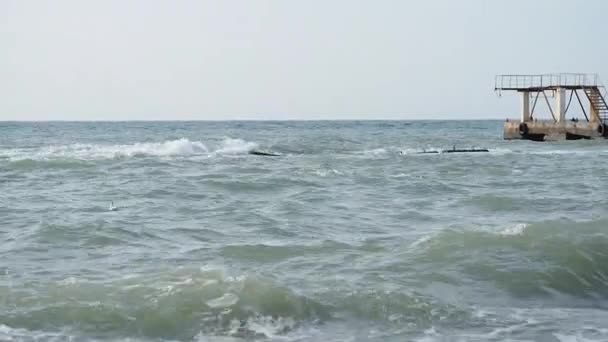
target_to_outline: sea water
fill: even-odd
[[[535,142],[502,140],[501,121],[319,121],[303,122],[0,122],[0,341],[18,341],[562,341],[607,341],[608,333],[608,144],[604,141]],[[488,153],[418,154],[422,151],[450,149],[457,148],[488,148]],[[278,157],[250,155],[251,150],[273,151]]]

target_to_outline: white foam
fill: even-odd
[[[209,300],[205,303],[211,308],[226,308],[234,305],[239,301],[239,297],[234,294],[230,293],[226,293],[220,297],[210,300]]]
[[[418,148],[403,148],[399,149],[399,153],[403,155],[427,155],[422,152],[436,152],[440,153],[442,149],[441,148],[437,148],[431,147],[433,148],[426,148],[422,149]]]
[[[256,148],[258,144],[253,142],[249,142],[239,139],[226,138],[222,143],[222,145],[214,153],[221,154],[237,154],[246,153]]]
[[[290,317],[281,317],[275,318],[268,316],[254,316],[249,318],[248,318],[245,325],[245,329],[250,331],[267,337],[268,338],[275,338],[279,334],[281,334],[293,329],[295,325],[294,319]]]
[[[0,334],[6,334],[7,334],[13,330],[13,329],[5,325],[1,324],[0,325]],[[1,336],[3,335],[0,335]]]
[[[61,341],[72,340],[74,337],[59,333],[54,333],[38,331],[31,331],[26,329],[22,329],[12,328],[4,324],[0,324],[0,341],[37,341],[41,340],[56,341]]]
[[[509,149],[505,148],[490,148],[492,149],[488,149],[489,153],[495,155],[504,155],[513,153],[513,151]]]
[[[417,247],[429,241],[437,235],[435,234],[428,234],[430,235],[425,235],[416,240],[412,243],[410,245],[411,248]]]
[[[548,150],[546,151],[524,151],[523,153],[527,154],[544,155],[585,155],[597,153],[599,154],[605,151],[582,150]]]
[[[77,283],[78,283],[78,279],[74,277],[69,277],[62,280],[58,281],[58,285],[65,286],[73,285]]]
[[[166,156],[189,155],[207,153],[207,147],[201,142],[192,142],[184,137],[180,139],[167,141],[160,143],[137,143],[130,145],[111,145],[107,146],[99,145],[81,145],[77,144],[68,146],[61,151],[66,157],[75,156],[86,160],[88,156],[94,159],[101,158],[108,158],[131,157],[140,155],[145,156]]]
[[[364,155],[368,155],[377,156],[386,155],[388,151],[384,148],[375,148],[377,149],[366,150],[362,152]]]
[[[579,156],[594,155],[600,155],[608,153],[608,150],[586,149],[571,149],[563,150],[556,149],[552,150],[522,150],[510,151],[509,153],[519,154],[534,155],[541,155],[545,156],[558,155],[575,155]]]
[[[259,144],[239,139],[226,138],[212,153],[202,141],[192,141],[186,138],[175,139],[162,142],[138,142],[131,144],[117,144],[113,145],[97,144],[83,144],[79,143],[66,145],[54,145],[37,148],[0,150],[0,157],[7,158],[11,161],[30,160],[44,160],[65,159],[88,160],[126,158],[140,156],[165,157],[188,156],[198,156],[209,157],[215,155],[230,155],[246,153],[256,148]]]
[[[321,177],[326,177],[332,175],[343,175],[343,173],[338,170],[331,168],[333,169],[324,169],[316,170],[315,169],[314,174]]]
[[[35,149],[8,150],[2,151],[2,155],[8,156],[11,161],[15,161],[28,159],[37,160],[66,159],[73,159],[88,160],[118,158],[138,156],[167,156],[190,155],[203,154],[208,152],[207,147],[201,142],[195,141],[191,141],[185,138],[174,140],[170,140],[158,143],[141,143],[112,145],[88,144],[53,145]]]
[[[524,223],[518,223],[518,224],[508,227],[503,230],[499,232],[499,234],[505,236],[509,236],[522,235],[527,227],[528,227],[528,225]]]
[[[438,340],[441,336],[436,330],[434,327],[432,327],[424,331],[424,335],[416,340],[416,342],[433,342]]]

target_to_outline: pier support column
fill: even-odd
[[[565,89],[561,88],[556,89],[555,111],[555,115],[558,122],[565,122],[565,104],[566,100],[565,95]]]
[[[589,121],[592,122],[598,122],[599,120],[599,114],[595,109],[592,104],[590,100],[589,102],[589,113],[590,113],[589,117]]]
[[[529,103],[530,105],[529,98],[529,92],[521,92],[522,97],[521,110],[522,108],[521,117],[521,122],[526,122],[530,121],[530,108]]]

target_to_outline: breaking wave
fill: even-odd
[[[246,153],[258,147],[258,144],[253,142],[248,142],[241,139],[236,139],[228,138],[223,141],[222,145],[213,153],[220,154],[237,154]]]
[[[33,148],[0,149],[0,160],[7,160],[11,162],[36,161],[54,162],[59,161],[58,167],[62,167],[63,162],[78,162],[105,159],[114,159],[138,157],[161,157],[202,156],[209,157],[221,155],[236,155],[243,154],[258,148],[258,143],[236,138],[225,138],[222,142],[205,143],[201,141],[192,141],[185,138],[159,142],[138,142],[131,144],[88,144],[78,143],[66,145],[55,145]],[[556,149],[540,150],[511,149],[502,147],[488,148],[489,153],[477,153],[473,155],[492,155],[496,156],[514,154],[541,155],[547,156],[558,155],[601,155],[608,154],[608,150],[601,149],[572,149],[560,150]],[[395,146],[388,146],[349,152],[362,156],[372,158],[384,158],[394,155],[410,156],[415,155],[440,154],[451,147],[406,148]],[[290,153],[297,150],[297,154],[304,153],[298,149],[292,149],[288,146],[278,146],[275,150]],[[333,153],[343,153],[348,151],[331,150],[327,151],[321,149],[305,152],[309,154],[330,152]]]
[[[134,275],[102,283],[95,283],[72,277],[45,284],[0,289],[0,294],[12,309],[6,312],[0,312],[0,337],[40,336],[57,337],[99,332],[101,326],[106,335],[98,337],[105,339],[123,336],[138,338],[191,340],[206,336],[222,336],[248,340],[262,338],[285,337],[299,330],[330,323],[344,318],[399,325],[408,324],[427,326],[443,319],[469,316],[466,312],[419,294],[367,289],[354,291],[345,289],[330,289],[312,297],[304,296],[269,279],[253,275],[228,276],[222,269],[179,269],[149,276]],[[31,293],[40,293],[32,298]]]
[[[78,326],[76,333],[97,332],[102,325],[109,334],[103,338],[111,338],[113,333],[122,336],[161,338],[176,338],[190,341],[197,335],[238,337],[242,338],[267,337],[288,333],[297,327],[308,322],[323,321],[329,317],[328,307],[263,278],[254,276],[228,276],[219,270],[201,270],[189,272],[170,272],[156,279],[139,276],[133,276],[103,284],[70,278],[36,288],[0,288],[0,295],[5,298],[13,309],[0,313],[0,334],[15,335],[25,334],[25,331],[61,331],[69,326]],[[42,296],[30,297],[31,291],[39,292]]]
[[[13,162],[34,161],[45,161],[50,162],[72,160],[83,161],[103,159],[110,159],[153,156],[154,157],[199,156],[230,155],[246,153],[257,147],[257,143],[236,139],[228,138],[221,142],[214,150],[210,150],[202,141],[191,141],[185,138],[175,140],[169,140],[162,142],[109,145],[93,144],[76,144],[52,146],[37,148],[0,150],[0,159],[7,159]]]
[[[606,219],[586,222],[547,221],[527,224],[521,223],[497,231],[469,230],[446,230],[422,239],[411,245],[414,261],[422,263],[431,264],[433,269],[447,271],[456,268],[470,278],[488,281],[517,297],[549,297],[559,294],[590,300],[608,297],[608,232],[605,228],[608,224]]]

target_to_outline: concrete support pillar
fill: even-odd
[[[529,92],[521,92],[522,97],[521,110],[522,108],[521,117],[521,122],[526,122],[530,121],[530,109]]]
[[[589,102],[589,118],[590,122],[599,122],[599,114],[595,109],[592,104],[590,100]]]
[[[566,102],[565,89],[561,88],[556,89],[555,109],[554,114],[559,122],[564,122],[566,121],[565,116],[565,108]]]

